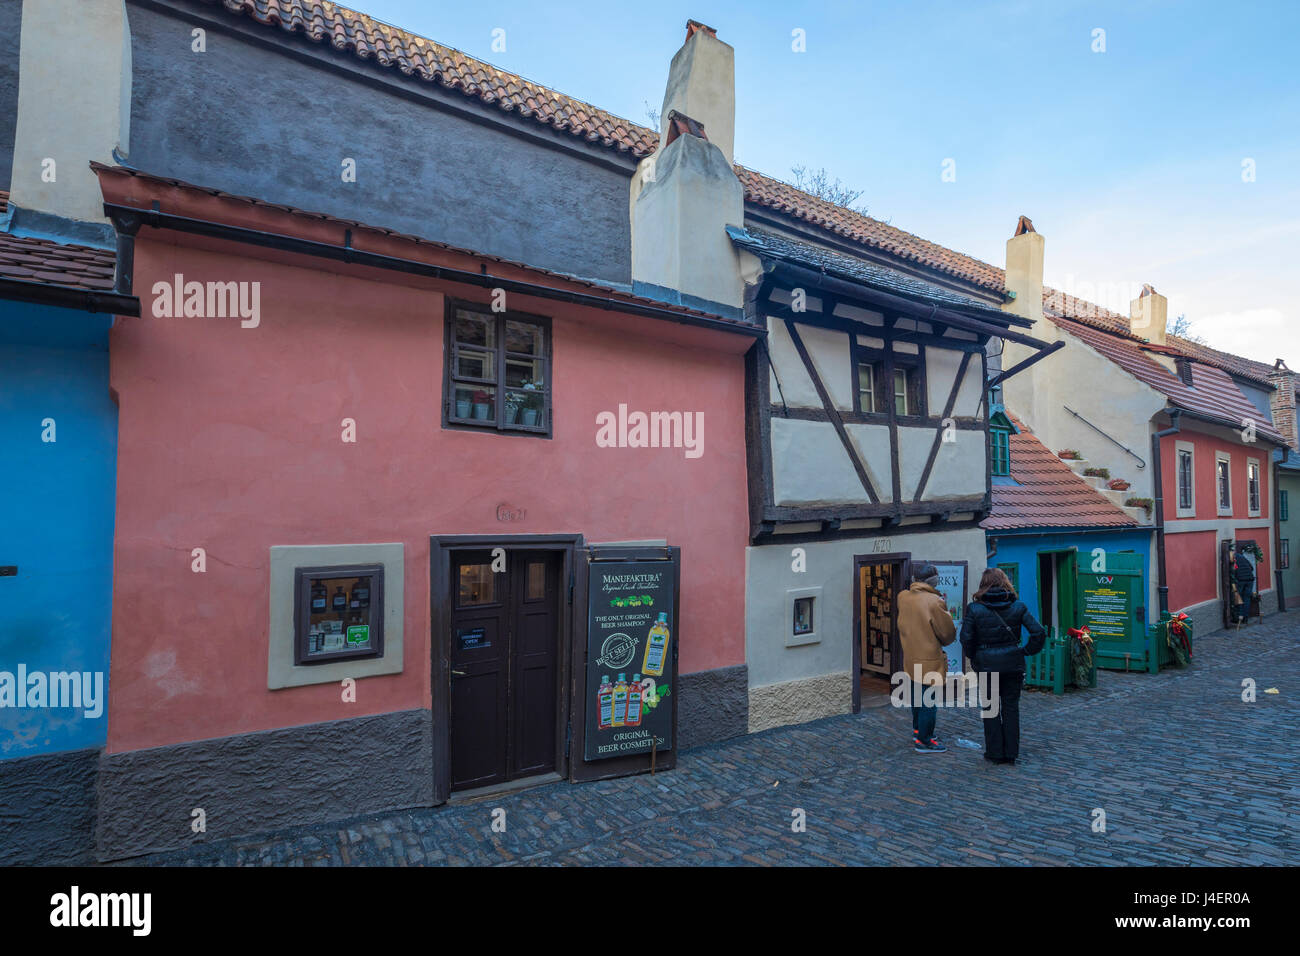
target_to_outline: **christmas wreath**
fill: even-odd
[[[1192,654],[1190,638],[1190,627],[1187,614],[1181,613],[1169,619],[1166,632],[1166,640],[1176,665],[1181,668],[1186,666],[1190,661]]]
[[[1070,649],[1071,671],[1074,684],[1079,687],[1090,687],[1095,649],[1095,644],[1087,624],[1079,628],[1068,628],[1067,632],[1071,639]]]

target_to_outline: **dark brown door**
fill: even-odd
[[[491,550],[454,552],[451,564],[451,671],[450,727],[451,789],[470,789],[555,770],[557,751],[557,668],[561,554],[556,552],[520,550],[506,553],[505,570],[493,572]]]

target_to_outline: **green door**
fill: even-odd
[[[1096,644],[1098,667],[1141,669],[1145,667],[1145,626],[1136,617],[1137,608],[1143,603],[1143,559],[1141,554],[1126,552],[1106,552],[1101,555],[1085,552],[1080,555],[1076,592],[1078,626],[1087,624]]]

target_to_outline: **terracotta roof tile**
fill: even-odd
[[[653,152],[658,146],[658,133],[475,59],[459,51],[326,0],[200,0],[207,5],[220,5],[231,13],[245,15],[256,22],[301,35],[317,43],[327,42],[334,48],[419,79],[436,83],[507,111],[518,110],[520,114],[539,123],[639,157]]]
[[[1140,343],[1120,336],[1109,334],[1090,326],[1064,319],[1055,319],[1056,324],[1117,364],[1135,378],[1164,395],[1175,405],[1195,414],[1209,418],[1231,428],[1242,428],[1246,420],[1255,422],[1257,434],[1282,443],[1282,437],[1271,424],[1263,420],[1264,415],[1241,391],[1226,372],[1219,368],[1193,361],[1190,365],[1193,385],[1189,386],[1179,377],[1146,353]]]
[[[1107,528],[1137,527],[1137,523],[1125,512],[1076,474],[1018,421],[1012,418],[1020,432],[1011,436],[1010,445],[1011,478],[1018,484],[993,484],[992,489],[992,507],[988,517],[980,525],[987,530],[1060,527]]]
[[[91,291],[111,291],[113,287],[115,254],[111,251],[76,245],[58,243],[44,239],[17,236],[0,231],[0,278],[42,283]],[[8,191],[0,191],[0,219],[8,212]]]

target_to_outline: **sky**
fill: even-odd
[[[657,4],[479,2],[456,5],[414,0],[353,0],[352,7],[647,126],[647,108],[660,109],[670,59],[684,39],[687,19],[703,21],[736,50],[736,162],[788,181],[795,166],[822,169],[855,190],[870,216],[1000,267],[1018,215],[1028,215],[1046,239],[1045,282],[1123,313],[1144,282],[1168,297],[1170,318],[1183,313],[1209,345],[1271,364],[1279,356],[1300,371],[1300,61],[1293,42],[1300,33],[1300,2],[1082,2],[1051,0],[776,3],[665,0]],[[795,31],[803,31],[805,50],[796,51]]]

